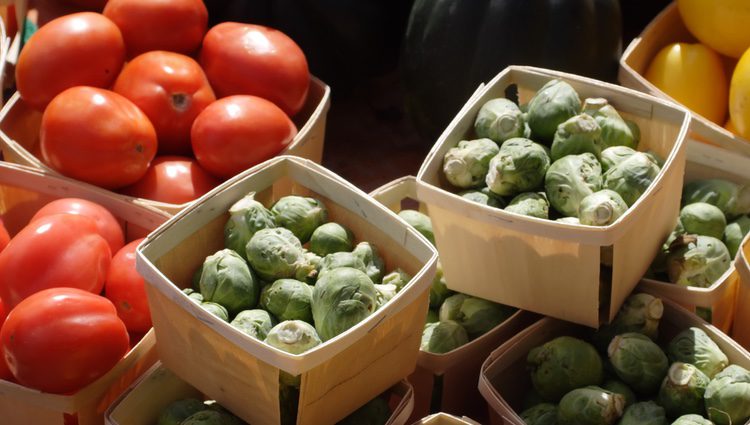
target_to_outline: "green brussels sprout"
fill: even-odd
[[[666,411],[670,417],[677,417],[688,414],[702,414],[704,411],[704,394],[709,383],[710,379],[694,365],[680,362],[675,362],[670,367],[667,375],[662,383],[657,399],[659,403]]]
[[[630,387],[621,381],[613,379],[609,379],[602,384],[601,388],[614,393],[622,395],[625,401],[625,407],[628,407],[636,402],[636,396]]]
[[[379,308],[385,305],[389,301],[397,295],[398,289],[395,284],[374,284],[375,288],[377,292],[377,307]]]
[[[435,243],[432,222],[428,216],[418,211],[406,209],[399,212],[398,215],[427,239],[428,239],[434,247]]]
[[[376,247],[368,242],[363,241],[356,245],[352,253],[353,254],[362,261],[365,267],[365,272],[374,283],[380,283],[382,279],[385,268],[384,262],[378,253]]]
[[[634,149],[638,146],[640,134],[637,124],[631,121],[637,132],[637,135],[633,133],[633,128],[624,120],[613,106],[609,105],[606,99],[596,98],[590,98],[584,100],[583,112],[593,117],[601,129],[601,141],[602,149],[615,146],[625,146]]]
[[[435,310],[431,308],[429,309],[428,310],[427,315],[425,323],[434,323],[439,321],[439,318],[438,311]]]
[[[557,219],[554,221],[570,224],[581,224],[581,223],[578,217],[562,217]]]
[[[719,347],[702,329],[695,327],[690,327],[677,334],[669,343],[667,349],[668,356],[672,362],[680,362],[692,364],[707,376],[712,378],[729,364],[729,360]]]
[[[579,206],[579,219],[581,224],[595,226],[606,226],[612,224],[627,211],[628,206],[617,192],[607,189],[603,189],[587,196],[582,199]]]
[[[603,378],[603,366],[601,358],[594,347],[585,341],[570,336],[561,336],[531,350],[527,357],[527,363],[531,371],[532,382],[536,391],[547,401],[557,402],[564,395],[574,389],[589,385],[597,385],[601,383]]]
[[[510,138],[523,136],[525,127],[525,121],[522,110],[512,101],[504,98],[496,98],[488,101],[481,107],[476,117],[474,124],[474,128],[478,137],[484,138],[488,138],[499,144]]]
[[[664,408],[652,401],[647,401],[645,402],[638,402],[626,408],[620,420],[616,425],[668,425],[668,423]]]
[[[347,252],[339,252],[335,253],[329,254],[322,258],[318,266],[318,271],[317,275],[319,280],[327,271],[343,267],[350,267],[366,272],[368,269],[360,257],[353,253]]]
[[[466,329],[470,339],[474,339],[484,334],[509,318],[517,309],[488,301],[484,299],[478,298],[463,294],[456,294],[447,298],[440,307],[439,314],[440,321],[454,320]]]
[[[728,218],[733,218],[737,216],[750,213],[750,186],[742,185],[722,179],[704,179],[690,182],[683,186],[682,199],[683,205],[698,202],[705,202],[714,205],[723,211]]]
[[[317,255],[323,257],[331,253],[338,252],[347,252],[352,251],[354,244],[354,237],[352,232],[347,228],[337,223],[330,222],[321,225],[315,229],[310,238],[310,250]]]
[[[524,397],[522,407],[525,410],[535,406],[539,404],[547,403],[541,395],[532,387],[527,391]]]
[[[214,401],[208,401],[204,403],[206,404],[210,410],[220,413],[221,417],[220,425],[246,425],[246,423],[240,419],[228,410],[216,402]]]
[[[743,215],[726,225],[723,237],[723,240],[732,258],[736,257],[741,245],[741,243],[744,238],[750,231],[750,217],[746,215]]]
[[[233,250],[244,258],[246,257],[245,247],[255,232],[262,229],[276,227],[273,215],[264,205],[254,199],[255,193],[251,192],[232,205],[229,209],[230,217],[224,227],[224,235],[225,247]]]
[[[181,291],[186,294],[190,300],[199,304],[200,304],[204,301],[202,296],[200,292],[196,292],[194,289],[190,288],[186,288]]]
[[[381,397],[377,397],[372,400],[352,413],[348,416],[337,423],[337,425],[385,425],[391,417],[391,411],[388,402]]]
[[[679,215],[681,223],[686,233],[709,236],[719,239],[723,237],[727,222],[724,214],[717,206],[702,202],[697,202],[683,206]]]
[[[195,413],[206,409],[205,404],[201,400],[191,398],[171,402],[160,414],[155,425],[179,425],[186,419]]]
[[[473,202],[489,206],[495,208],[504,208],[506,204],[504,200],[490,191],[488,187],[485,187],[479,190],[473,189],[463,191],[458,193],[458,195]]]
[[[271,209],[276,225],[286,228],[292,232],[302,244],[307,243],[315,229],[329,220],[326,207],[322,202],[314,198],[289,195],[281,198],[273,205]]]
[[[442,320],[437,322],[425,324],[421,339],[420,350],[427,352],[438,354],[443,354],[451,351],[469,342],[469,338],[465,329],[458,322],[451,320]]]
[[[203,263],[201,263],[197,270],[193,273],[191,283],[191,288],[196,291],[200,292],[200,278],[202,273],[203,267]]]
[[[263,288],[261,295],[260,302],[261,307],[271,313],[281,321],[294,320],[301,320],[312,324],[312,314],[311,310],[312,294],[312,287],[306,283],[291,279],[280,279]]]
[[[648,188],[655,179],[659,173],[660,167],[653,162],[649,157],[640,152],[636,152],[621,162],[608,169],[603,176],[603,188],[614,190],[615,192],[619,193],[628,206],[632,206],[638,199]]]
[[[201,302],[200,304],[202,308],[226,322],[230,321],[229,320],[229,313],[225,307],[219,304],[212,302]]]
[[[563,396],[558,406],[558,425],[614,425],[623,414],[625,401],[621,395],[610,392],[595,386],[586,386],[588,387],[574,389]]]
[[[633,293],[623,303],[620,309],[611,323],[602,326],[594,333],[593,340],[595,346],[603,350],[607,349],[609,344],[616,335],[630,332],[634,332],[642,334],[648,337],[653,341],[657,341],[659,324],[662,317],[664,308],[661,299],[645,293]]]
[[[293,278],[304,281],[315,275],[316,269],[303,249],[300,240],[289,230],[285,228],[275,228],[271,229],[262,229],[255,233],[248,243],[246,248],[247,258],[250,265],[263,280],[271,282],[285,278]]]
[[[224,420],[225,418],[223,414],[217,411],[205,409],[195,413],[190,416],[180,423],[180,425],[223,425],[225,424]]]
[[[618,377],[627,384],[637,393],[643,395],[655,394],[658,390],[662,381],[666,375],[669,367],[669,363],[666,355],[659,346],[646,336],[638,333],[631,332],[617,335],[608,346],[608,355],[611,363]]]
[[[440,262],[438,260],[435,277],[433,279],[429,295],[429,302],[430,308],[439,308],[446,299],[455,293],[453,290],[448,289]]]
[[[576,91],[566,82],[559,80],[551,80],[540,89],[529,102],[528,109],[528,124],[533,134],[543,140],[547,141],[551,141],[559,125],[580,112],[581,108],[581,101]]]
[[[545,177],[545,190],[550,203],[557,211],[566,216],[577,216],[581,200],[587,196],[602,189],[602,180],[601,165],[592,153],[584,153],[579,155],[569,155],[554,162],[549,168]]]
[[[738,365],[730,365],[715,376],[708,385],[705,392],[705,406],[710,420],[717,425],[745,424],[750,418],[750,372]]]
[[[260,291],[260,283],[255,274],[242,257],[231,249],[223,249],[207,257],[203,264],[200,282],[200,292],[204,301],[218,303],[225,307],[230,315],[234,315],[240,311],[256,307]]]
[[[315,326],[322,340],[326,341],[342,333],[366,318],[377,309],[377,291],[374,285],[364,272],[353,268],[341,267],[327,272],[319,278],[313,290],[312,311]]]
[[[269,331],[276,325],[276,320],[267,311],[260,309],[253,309],[239,312],[229,324],[246,334],[257,339],[262,340],[266,338]]]
[[[606,171],[620,163],[634,154],[638,152],[634,149],[626,146],[612,146],[602,150],[599,158],[602,166],[603,171]]]
[[[591,153],[598,157],[601,153],[602,148],[601,143],[601,129],[594,118],[586,114],[580,114],[571,118],[559,125],[555,133],[551,148],[551,160],[555,161],[567,155],[575,155],[587,152]]]
[[[264,342],[280,350],[293,354],[301,354],[321,344],[321,339],[313,326],[306,322],[299,320],[287,320],[279,323],[270,330],[267,335]]]
[[[405,287],[411,280],[411,276],[400,268],[396,268],[395,270],[388,274],[384,276],[382,280],[382,284],[392,284],[396,286],[399,291]]]
[[[558,410],[556,405],[549,403],[540,403],[521,412],[520,416],[526,425],[557,425],[557,420]]]
[[[709,287],[715,283],[731,266],[731,258],[728,250],[722,241],[711,236],[681,235],[670,246],[670,250],[667,256],[667,271],[671,282],[682,286]]]
[[[490,139],[486,138],[474,140],[462,140],[454,147],[448,150],[444,157],[443,166],[443,171],[448,182],[456,187],[465,189],[477,187],[482,185],[488,172],[490,161],[499,151],[498,145]]]
[[[550,156],[543,146],[525,138],[513,138],[504,142],[497,155],[491,159],[485,181],[490,191],[496,195],[503,196],[511,196],[538,188],[543,183],[545,175],[551,163]]]
[[[648,151],[643,152],[646,156],[660,168],[664,166],[665,161],[660,155],[655,152],[651,150],[646,150]]]
[[[641,133],[639,125],[634,121],[628,119],[624,119],[624,120],[626,124],[629,128],[634,138],[634,142],[636,146],[637,146],[641,138]],[[660,168],[663,164],[663,161],[659,162]]]
[[[527,193],[522,193],[513,198],[505,209],[506,211],[517,214],[540,218],[547,219],[549,218],[549,203],[544,192],[525,192]]]
[[[694,414],[690,414],[688,415],[684,415],[677,418],[671,425],[714,425],[714,423],[700,415]]]

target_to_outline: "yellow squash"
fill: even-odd
[[[738,58],[750,47],[750,1],[746,0],[678,0],[678,7],[684,23],[691,33],[701,42],[722,54]]]

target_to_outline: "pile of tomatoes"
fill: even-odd
[[[62,16],[43,25],[28,41],[21,52],[16,69],[16,85],[21,98],[29,105],[43,112],[40,131],[39,153],[43,162],[66,176],[134,196],[172,203],[183,203],[196,198],[224,180],[279,153],[292,141],[298,130],[290,118],[299,112],[306,100],[310,79],[306,57],[297,44],[282,32],[260,25],[226,22],[207,28],[208,13],[202,0],[108,0],[102,13],[82,12]]]

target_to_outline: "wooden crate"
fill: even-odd
[[[422,165],[417,177],[417,193],[432,218],[437,248],[443,255],[442,266],[450,289],[531,311],[594,327],[613,318],[622,303],[641,278],[672,228],[678,212],[685,162],[684,142],[690,118],[689,112],[680,106],[625,88],[574,75],[530,67],[510,67],[500,73],[466,104],[439,138]],[[521,103],[528,101],[538,89],[555,77],[571,84],[582,97],[605,97],[624,117],[638,122],[642,136],[639,149],[653,151],[666,160],[658,176],[648,189],[629,210],[612,225],[601,227],[575,225],[514,214],[466,200],[446,189],[450,187],[442,172],[443,156],[460,140],[473,137],[473,120],[483,103],[493,98],[506,96],[506,90],[516,89]],[[611,279],[600,274],[601,247],[612,247],[613,266]]]
[[[59,395],[40,392],[9,381],[0,380],[0,416],[4,425],[23,425],[32,424],[61,425],[66,424],[65,415],[77,415],[79,425],[101,425],[103,414],[108,405],[138,377],[156,361],[155,337],[153,331],[149,331],[131,351],[105,375],[73,395]],[[49,175],[43,171],[0,161],[0,216],[11,235],[17,233],[40,207],[55,199],[69,197],[83,198],[97,203],[107,208],[121,221],[128,241],[141,237],[167,220],[168,214],[152,207],[138,204],[114,195],[107,191],[62,177]]]
[[[479,423],[467,417],[459,417],[444,413],[440,412],[426,417],[413,423],[412,425],[479,425]]]
[[[148,283],[147,287],[159,354],[164,364],[183,379],[254,425],[279,424],[279,370],[302,376],[298,420],[299,425],[336,422],[414,371],[431,282],[435,273],[436,253],[425,239],[393,213],[347,182],[313,162],[296,157],[280,156],[257,166],[231,179],[180,213],[147,239],[138,250],[137,267]],[[301,355],[285,353],[248,336],[212,315],[188,299],[180,289],[190,286],[192,274],[207,256],[223,247],[223,229],[230,205],[251,191],[255,191],[257,200],[267,205],[284,195],[299,194],[320,198],[327,206],[330,219],[349,227],[359,240],[368,240],[378,248],[389,270],[399,267],[414,277],[410,283],[389,303],[351,329]]]
[[[25,103],[16,91],[0,111],[0,147],[4,160],[44,170],[53,175],[61,175],[43,163],[39,149],[39,130],[41,123],[42,113]],[[294,155],[320,163],[322,159],[327,114],[330,107],[330,87],[315,77],[311,77],[310,88],[306,102],[302,109],[293,119],[299,131],[291,143],[278,155]],[[173,214],[193,203],[174,204],[141,199],[146,203]]]
[[[731,333],[732,338],[745,348],[750,350],[750,246],[750,234],[745,237],[735,260],[735,266],[740,279],[739,280],[738,289],[734,311],[734,322]]]

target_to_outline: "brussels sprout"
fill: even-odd
[[[743,424],[750,419],[750,372],[738,365],[730,365],[715,376],[708,385],[705,392],[705,406],[710,420],[717,425],[724,425]]]
[[[490,161],[499,151],[498,145],[490,139],[484,138],[475,140],[463,140],[458,143],[456,147],[449,149],[444,158],[443,165],[443,171],[447,180],[454,186],[465,189],[477,187],[482,185],[488,172]]]
[[[504,200],[490,191],[488,187],[485,187],[479,190],[470,189],[470,190],[459,192],[458,195],[473,202],[496,208],[504,208],[506,204]]]
[[[648,188],[657,176],[660,170],[659,166],[654,163],[649,157],[640,152],[636,152],[621,162],[608,169],[603,176],[603,186],[604,188],[613,190],[620,194],[628,206],[632,206],[637,200]]]
[[[523,136],[525,127],[525,122],[522,111],[514,102],[504,98],[498,98],[487,101],[480,109],[474,123],[474,128],[478,137],[491,139],[499,144],[510,138]]]
[[[231,206],[229,209],[230,218],[225,225],[224,230],[225,247],[233,250],[245,259],[246,256],[245,247],[255,232],[262,229],[276,227],[273,214],[260,203],[254,199],[255,193],[251,192]]]
[[[359,256],[355,255],[354,253],[344,252],[338,252],[336,253],[329,254],[322,258],[318,266],[318,279],[327,272],[334,269],[342,267],[350,267],[366,272],[367,268]]]
[[[241,420],[228,410],[214,401],[207,401],[206,404],[210,410],[218,412],[221,416],[221,420],[220,425],[248,425],[243,421]]]
[[[501,323],[511,316],[517,309],[463,294],[456,294],[447,298],[440,307],[439,314],[440,321],[455,320],[465,328],[470,338],[474,339],[482,335]]]
[[[557,211],[566,216],[577,216],[581,200],[587,196],[602,189],[602,181],[601,166],[594,155],[590,153],[585,153],[578,155],[569,155],[554,162],[547,171],[545,179],[545,190],[550,203]]]
[[[640,135],[637,124],[631,122],[637,131],[637,135],[633,134],[633,130],[629,124],[622,118],[615,108],[608,104],[606,99],[597,98],[589,99],[585,99],[583,109],[584,113],[591,115],[595,120],[601,129],[601,141],[602,149],[615,146],[625,146],[634,149],[637,147]]]
[[[179,425],[186,419],[195,413],[207,409],[203,401],[191,398],[171,402],[159,415],[156,425]]]
[[[654,341],[657,339],[660,320],[663,314],[663,303],[660,299],[648,294],[642,293],[636,293],[630,295],[624,302],[612,322],[602,326],[594,333],[593,340],[596,347],[606,350],[609,344],[616,335],[631,332],[641,333]]]
[[[276,325],[276,321],[267,311],[260,309],[244,310],[237,314],[229,324],[246,334],[257,339],[262,340],[266,338],[269,331]]]
[[[667,352],[671,361],[693,364],[706,375],[711,378],[724,369],[729,363],[728,359],[718,346],[702,329],[695,327],[691,327],[682,331],[671,340],[667,348]]]
[[[366,318],[377,309],[377,291],[374,285],[364,272],[353,268],[343,267],[328,271],[319,278],[313,290],[312,311],[315,326],[322,340],[326,341],[347,330]]]
[[[635,403],[626,408],[621,419],[616,425],[669,425],[665,413],[665,409],[652,401]]]
[[[385,305],[389,301],[397,295],[398,289],[395,284],[374,284],[375,288],[377,292],[377,307],[379,308]]]
[[[180,423],[180,425],[224,425],[224,415],[218,411],[205,409],[195,413],[190,416]]]
[[[670,281],[682,286],[709,287],[716,281],[730,268],[731,262],[730,254],[723,242],[710,236],[682,235],[675,240],[670,246],[670,250],[667,256],[667,269]]]
[[[337,425],[385,425],[391,417],[391,413],[388,402],[384,399],[380,397],[377,397],[361,407],[348,416],[337,423]]]
[[[710,379],[694,365],[680,362],[675,362],[670,367],[667,376],[662,383],[657,399],[660,405],[665,408],[667,414],[671,417],[677,417],[688,414],[702,414],[704,411],[704,404],[703,399],[706,388],[708,386]]]
[[[513,198],[505,209],[505,211],[511,212],[517,214],[540,218],[547,219],[549,218],[549,203],[546,196],[543,192],[525,192],[527,193],[522,193]]]
[[[557,425],[557,420],[558,410],[556,405],[549,403],[540,403],[521,412],[520,416],[526,425]]]
[[[411,226],[417,230],[421,234],[430,241],[433,246],[435,245],[435,240],[431,221],[428,216],[418,211],[406,209],[399,212],[398,215]]]
[[[694,414],[685,415],[681,416],[674,421],[671,425],[714,425],[714,423],[707,419],[702,416]]]
[[[196,291],[200,292],[200,277],[202,273],[203,267],[203,263],[201,263],[197,270],[193,273],[191,281],[191,288]]]
[[[603,374],[603,368],[602,361],[595,348],[588,343],[577,338],[566,336],[561,336],[531,350],[527,357],[527,363],[531,370],[532,383],[537,392],[546,400],[556,402],[564,395],[574,389],[588,385],[597,385],[602,382]]]
[[[581,224],[595,226],[606,226],[612,224],[627,211],[628,206],[617,192],[608,189],[604,189],[597,192],[592,193],[581,200],[579,207],[579,219]]]
[[[302,244],[307,243],[315,229],[326,222],[328,219],[328,214],[325,205],[319,200],[312,198],[293,195],[281,197],[272,207],[271,211],[277,226],[281,226],[290,230]]]
[[[431,353],[440,354],[449,352],[469,342],[469,339],[466,330],[458,322],[451,320],[442,320],[437,322],[425,324],[421,339],[420,350]]]
[[[316,271],[314,266],[306,255],[298,238],[289,230],[285,228],[276,228],[272,229],[262,229],[255,233],[248,243],[246,249],[248,262],[262,279],[270,282],[284,278],[293,278],[304,281],[315,275]]]
[[[618,335],[613,339],[608,348],[608,355],[611,363],[618,377],[627,384],[637,393],[643,395],[655,394],[658,390],[663,379],[667,373],[669,366],[667,357],[659,346],[646,336],[638,333],[631,332]]]
[[[732,218],[744,214],[750,213],[750,186],[737,184],[723,179],[704,179],[690,182],[684,185],[682,195],[682,201],[683,205],[698,202],[705,202],[716,206],[723,211],[728,218]]]
[[[411,280],[411,276],[401,269],[398,268],[390,273],[384,276],[382,280],[382,284],[392,284],[396,286],[399,291],[405,287]]]
[[[269,331],[264,341],[268,344],[283,351],[293,354],[300,354],[305,352],[320,344],[321,340],[315,329],[309,323],[299,320],[287,320],[279,323]]]
[[[545,175],[551,163],[550,156],[544,147],[528,139],[522,138],[513,138],[504,142],[500,149],[498,154],[491,159],[486,179],[487,186],[492,193],[501,196],[511,196],[538,188],[543,183]]]
[[[200,292],[197,292],[191,288],[186,288],[181,291],[186,294],[190,300],[199,304],[203,303],[203,297]]]
[[[634,121],[628,119],[624,119],[624,120],[626,124],[629,128],[634,138],[634,142],[637,146],[641,138],[641,133],[639,125]],[[663,164],[663,161],[660,161],[659,164],[660,168]]]
[[[555,221],[570,224],[581,224],[581,223],[578,217],[563,217],[555,220]]]
[[[310,238],[310,250],[317,255],[322,257],[331,253],[338,252],[347,252],[352,251],[354,244],[354,237],[351,231],[347,228],[337,223],[330,222],[321,225],[314,230]]]
[[[747,234],[750,233],[750,217],[744,215],[727,224],[723,236],[723,240],[732,258],[736,257],[742,241]]]
[[[263,288],[261,295],[260,303],[261,307],[271,313],[281,321],[292,320],[301,320],[312,324],[311,302],[312,300],[312,287],[302,282],[292,279],[280,279]]]
[[[376,247],[368,242],[363,241],[356,245],[356,246],[352,252],[353,255],[361,260],[365,267],[365,272],[374,283],[380,283],[385,269],[384,261],[382,259],[379,255]]]
[[[616,165],[622,162],[629,157],[638,152],[634,149],[626,146],[612,146],[601,151],[600,160],[602,168],[605,172]]]
[[[204,261],[199,285],[203,300],[218,303],[225,307],[230,315],[234,315],[240,311],[256,307],[260,291],[260,282],[243,258],[232,249],[223,249],[207,257]]]
[[[438,260],[435,277],[433,279],[429,296],[429,303],[431,308],[439,308],[444,301],[450,296],[456,293],[448,288],[444,276],[442,266]]]
[[[530,101],[528,107],[528,124],[533,134],[543,140],[547,141],[551,141],[559,125],[580,112],[581,108],[581,101],[576,91],[566,82],[559,80],[551,80],[540,89]]]
[[[613,379],[611,379],[604,382],[601,386],[601,388],[614,393],[622,395],[625,401],[625,407],[629,406],[636,402],[636,396],[634,392],[626,384],[621,381]]]
[[[598,158],[602,150],[601,141],[601,129],[594,118],[586,114],[579,114],[569,119],[558,126],[551,147],[551,159],[555,161],[565,156],[581,154],[587,152],[592,153]]]
[[[525,410],[535,406],[539,404],[547,403],[541,395],[532,387],[527,391],[524,397],[522,407]]]
[[[722,239],[727,222],[724,214],[717,206],[702,202],[698,202],[685,205],[680,212],[680,221],[686,233],[708,236],[711,236],[718,239]]]
[[[230,321],[229,320],[229,314],[226,308],[219,304],[211,302],[201,302],[200,304],[202,308],[226,322]]]
[[[425,322],[426,324],[430,323],[434,323],[439,321],[439,318],[438,311],[434,310],[435,309],[429,308],[427,314],[426,320]]]
[[[621,395],[610,392],[595,386],[586,386],[588,387],[574,389],[563,396],[558,406],[558,425],[614,425],[623,413],[625,401]]]

